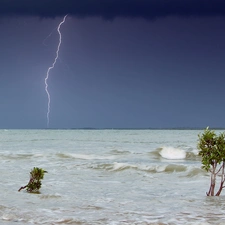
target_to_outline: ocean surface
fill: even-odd
[[[206,193],[209,187],[210,175],[201,169],[201,160],[198,155],[197,145],[198,135],[203,130],[0,130],[0,177],[1,181],[0,188],[0,224],[63,224],[96,225],[159,224],[225,224],[225,189],[219,197],[207,197]],[[27,184],[29,180],[29,173],[33,167],[40,167],[48,171],[43,180],[40,194],[31,194],[23,190],[18,192],[19,188]]]

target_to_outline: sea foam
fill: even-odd
[[[159,154],[162,155],[160,156],[166,159],[185,159],[186,157],[186,152],[184,150],[172,147],[164,147],[160,150]]]

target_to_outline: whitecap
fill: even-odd
[[[133,166],[126,163],[120,163],[114,162],[113,167],[113,171],[120,171],[126,169],[134,167]]]
[[[163,147],[161,151],[159,153],[161,156],[162,157],[166,159],[185,159],[186,157],[186,152],[184,150],[172,147]]]
[[[89,160],[100,160],[109,159],[113,159],[116,157],[112,156],[101,156],[97,155],[83,154],[77,154],[71,153],[66,155],[68,155],[68,156],[76,159]]]

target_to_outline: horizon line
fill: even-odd
[[[76,128],[70,127],[72,128],[0,128],[0,130],[200,130],[208,128],[206,127],[158,127],[160,128],[155,127],[143,128],[142,127],[136,128],[131,128],[123,127],[125,128],[111,127],[100,128],[94,127],[84,127]],[[225,127],[210,127],[210,129],[215,130],[224,130],[225,128]]]

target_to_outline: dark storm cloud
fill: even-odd
[[[174,16],[225,16],[225,0],[0,0],[0,15],[3,16],[7,15],[28,16],[51,17],[61,16],[69,13],[72,16],[81,17],[98,16],[107,19],[111,19],[117,17],[143,18],[148,19],[154,19],[159,17]]]

